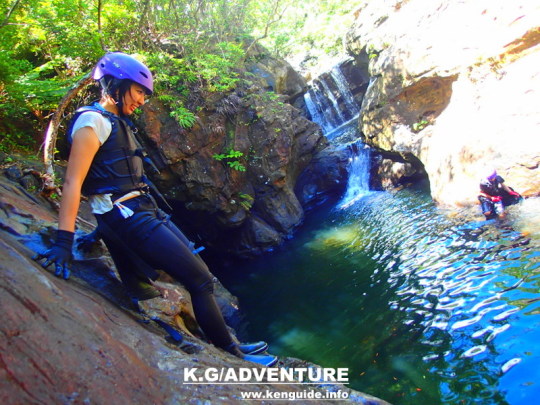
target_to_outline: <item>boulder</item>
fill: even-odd
[[[350,152],[346,148],[341,149],[325,149],[315,156],[311,164],[307,167],[294,188],[302,206],[308,208],[312,208],[332,198],[336,198],[342,195],[346,188],[348,175],[347,167],[349,163]]]
[[[259,84],[261,88],[278,94],[287,96],[287,101],[292,104],[303,95],[307,87],[307,81],[297,72],[293,68],[288,62],[282,59],[274,57],[260,45],[256,44],[250,53],[246,65],[246,69]]]

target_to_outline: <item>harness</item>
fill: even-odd
[[[128,119],[122,118],[106,110],[96,102],[89,106],[83,107],[77,110],[68,128],[67,134],[70,144],[72,140],[72,131],[75,122],[80,115],[89,112],[97,112],[110,121],[112,129],[109,137],[101,146],[95,156],[82,187],[82,191],[84,195],[105,194],[122,195],[134,190],[139,190],[147,187],[143,170],[143,162],[144,156],[141,148],[139,148],[134,137],[135,127]]]

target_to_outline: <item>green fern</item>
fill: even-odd
[[[180,106],[170,112],[170,116],[174,118],[181,127],[186,128],[191,128],[195,124],[196,120],[196,116],[190,111],[184,107]]]
[[[230,149],[227,153],[223,154],[213,154],[213,158],[219,161],[225,160],[227,165],[233,169],[239,171],[246,171],[246,167],[237,159],[244,156],[244,152],[233,150],[235,149]]]

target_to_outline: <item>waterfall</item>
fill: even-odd
[[[331,102],[333,110],[334,113],[338,123],[343,123],[346,121],[344,116],[339,106],[338,102],[329,86],[329,85],[326,80],[322,79],[321,78],[320,83],[321,85],[324,90],[324,93],[329,101]]]
[[[313,80],[308,91],[304,95],[306,106],[311,116],[313,121],[319,124],[327,136],[334,131],[354,119],[358,117],[360,109],[358,104],[349,88],[349,83],[340,68],[340,65],[336,65],[327,72],[322,74]]]
[[[311,89],[305,93],[304,98],[307,108],[312,118],[312,121],[320,125],[324,133],[328,133],[332,131],[333,126],[325,117],[322,107],[322,103],[318,99],[315,92]]]
[[[336,84],[339,89],[340,93],[343,98],[347,108],[351,115],[351,119],[359,115],[360,109],[351,92],[349,89],[348,83],[346,79],[340,69],[339,66],[335,66],[330,73]]]
[[[361,110],[350,89],[349,83],[341,70],[340,65],[336,65],[332,69],[313,80],[308,91],[304,95],[306,106],[314,122],[319,124],[328,140],[334,144],[350,150],[349,176],[347,190],[340,204],[340,208],[346,208],[369,193],[370,159],[370,149],[359,140],[360,136],[357,121]]]
[[[364,145],[361,141],[359,141],[351,147],[352,151],[352,156],[350,157],[349,170],[349,175],[347,189],[344,197],[343,197],[339,207],[343,209],[349,207],[361,198],[369,194],[370,162],[370,149]]]

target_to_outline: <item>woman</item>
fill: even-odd
[[[157,206],[155,201],[149,194],[143,170],[143,153],[138,148],[132,132],[133,124],[126,118],[145,103],[145,98],[153,93],[153,76],[145,65],[127,54],[117,52],[105,55],[96,65],[93,76],[100,84],[102,95],[100,101],[77,111],[68,131],[71,148],[63,189],[56,242],[49,250],[36,256],[37,260],[45,258],[43,268],[55,263],[55,274],[68,278],[70,274],[69,264],[71,260],[76,218],[82,192],[89,197],[89,201],[98,223],[98,230],[109,250],[124,283],[129,288],[158,277],[155,269],[162,269],[184,285],[191,294],[194,311],[199,324],[210,341],[218,347],[246,360],[269,366],[277,362],[277,357],[266,355],[256,355],[268,348],[265,342],[242,345],[234,343],[215,300],[213,292],[215,279],[201,258],[193,252],[193,245]]]

